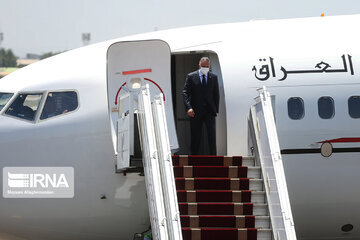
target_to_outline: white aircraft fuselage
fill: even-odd
[[[14,93],[12,97],[0,112],[0,168],[9,167],[74,167],[75,185],[74,198],[42,199],[0,198],[0,238],[12,239],[132,239],[134,234],[148,230],[149,223],[144,177],[137,173],[115,174],[116,135],[114,121],[117,111],[114,97],[124,83],[129,82],[130,78],[116,78],[116,71],[122,72],[123,77],[125,71],[151,69],[140,74],[133,72],[134,76],[151,79],[164,91],[166,98],[169,130],[172,145],[182,153],[186,153],[188,139],[186,118],[181,100],[181,94],[185,73],[196,70],[200,55],[209,56],[212,64],[212,71],[218,75],[221,94],[220,114],[217,118],[217,142],[219,155],[250,155],[252,146],[247,137],[247,116],[257,94],[256,89],[265,86],[273,97],[274,110],[296,230],[299,239],[360,239],[360,211],[358,207],[360,196],[357,187],[360,177],[359,171],[360,133],[356,109],[357,98],[360,94],[360,35],[354,28],[360,21],[360,15],[347,16],[263,21],[200,26],[156,32],[117,39],[73,50],[39,62],[17,71],[0,80],[0,93]],[[44,120],[38,119],[48,91],[77,91],[79,107],[74,111]],[[23,120],[5,113],[19,93],[43,93],[43,99],[34,121]],[[127,54],[118,54],[115,60],[110,58],[112,45],[124,46],[130,42],[147,45],[151,39],[169,46],[168,56],[164,46],[162,58],[151,52],[154,57],[146,63],[140,61],[149,59],[149,55],[142,56],[141,52],[151,49],[151,43],[145,50],[135,47]],[[333,148],[329,157],[321,155],[321,147],[324,142],[330,142]],[[289,112],[292,100],[303,105],[303,112]],[[169,73],[162,80],[156,77],[163,61]],[[343,225],[352,224],[354,228],[348,232],[342,230]],[[326,112],[322,114],[321,100],[325,100]]]

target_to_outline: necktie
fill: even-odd
[[[202,86],[205,87],[206,87],[206,80],[205,75],[202,75]]]

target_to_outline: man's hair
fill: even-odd
[[[199,62],[199,65],[202,61],[206,61],[210,63],[210,59],[207,57],[202,57]]]

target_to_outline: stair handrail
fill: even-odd
[[[274,240],[297,240],[289,197],[285,174],[278,138],[275,120],[273,112],[271,97],[265,86],[259,90],[259,95],[256,99],[256,104],[251,107],[249,118],[249,129],[255,152],[255,157],[260,164],[262,169],[262,175],[264,179],[264,183],[268,204]]]
[[[165,206],[167,223],[169,232],[169,240],[182,240],[182,232],[180,219],[180,215],[177,196],[174,173],[171,154],[170,143],[166,118],[165,109],[165,104],[163,100],[163,94],[161,93],[155,97],[153,103],[152,102],[155,130],[157,143],[159,160],[162,182],[164,197],[164,202]]]
[[[160,174],[160,171],[156,138],[150,96],[149,85],[142,87],[138,96],[138,105],[137,116],[140,135],[140,140],[143,156],[143,160],[145,179],[148,200],[148,204],[150,216],[153,238],[157,240],[169,240],[168,230],[162,185]]]

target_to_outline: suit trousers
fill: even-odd
[[[205,153],[200,152],[200,149],[201,143],[203,139],[203,124],[205,124],[208,138],[207,144],[208,144],[210,152],[210,155],[216,155],[217,150],[216,149],[216,131],[215,118],[214,114],[210,113],[204,113],[196,114],[195,112],[195,117],[190,119],[191,137],[191,154],[194,155],[202,155]]]

